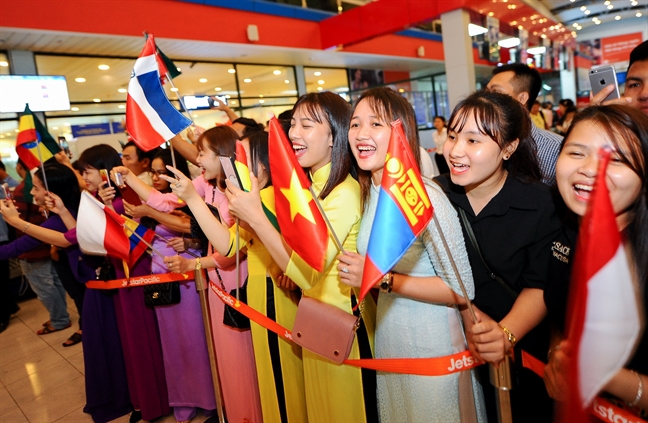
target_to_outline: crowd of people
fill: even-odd
[[[510,392],[513,422],[551,422],[556,401],[565,400],[570,349],[563,331],[579,219],[585,214],[598,169],[600,146],[613,149],[605,177],[619,230],[623,236],[632,275],[644,307],[648,306],[648,99],[648,41],[632,51],[624,98],[605,102],[606,90],[592,99],[590,107],[577,112],[565,105],[564,138],[534,122],[551,120],[536,101],[542,81],[539,72],[520,63],[497,67],[486,88],[469,95],[456,106],[448,120],[437,116],[436,159],[441,175],[423,179],[438,225],[430,222],[403,256],[358,305],[358,299],[369,238],[373,226],[393,122],[400,120],[414,160],[421,166],[422,155],[414,110],[405,98],[389,88],[366,89],[352,107],[337,94],[326,92],[302,95],[284,123],[296,157],[307,174],[324,213],[343,248],[329,238],[322,270],[313,268],[288,243],[273,214],[274,196],[267,131],[251,119],[240,118],[221,102],[216,107],[227,112],[232,124],[188,130],[186,141],[180,134],[171,140],[172,147],[144,153],[134,142],[125,145],[121,155],[105,143],[86,149],[74,164],[61,153],[14,190],[15,201],[0,200],[3,220],[23,234],[11,242],[0,220],[0,259],[16,258],[51,318],[38,333],[43,335],[72,326],[65,308],[65,292],[72,297],[80,314],[79,328],[64,345],[83,344],[86,386],[86,411],[95,422],[107,422],[131,412],[130,421],[152,420],[173,412],[178,423],[190,422],[200,411],[209,416],[222,406],[228,422],[426,422],[497,421],[498,404],[487,366],[441,376],[425,376],[377,371],[336,363],[284,339],[252,320],[248,326],[230,323],[224,303],[210,288],[207,298],[213,333],[206,338],[199,295],[191,278],[179,281],[180,302],[152,307],[146,305],[144,286],[110,290],[85,289],[85,281],[117,279],[126,276],[122,259],[87,255],[79,247],[75,224],[83,189],[117,213],[129,215],[156,233],[151,250],[128,269],[130,277],[207,269],[210,282],[228,292],[245,291],[248,306],[287,329],[293,328],[300,300],[309,297],[361,318],[348,358],[425,358],[446,356],[469,349],[476,360],[496,365],[513,355],[517,386]],[[648,336],[644,331],[629,362],[603,388],[604,394],[644,419],[648,411]],[[227,181],[218,156],[236,157],[237,143],[246,153],[252,186],[246,192]],[[547,362],[544,379],[519,364],[522,351]],[[1,294],[4,328],[18,307]],[[219,383],[212,379],[209,344],[214,345]],[[124,199],[124,186],[137,195]],[[468,300],[473,304],[476,321],[471,318]]]

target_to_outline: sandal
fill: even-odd
[[[82,334],[75,332],[61,345],[64,347],[69,347],[77,344],[81,342],[82,340]]]
[[[64,327],[59,329],[53,328],[49,325],[44,327],[38,331],[37,330],[37,335],[43,335],[48,334],[66,329],[71,327],[71,322]]]
[[[42,325],[43,327],[50,326],[51,322],[51,320],[49,320],[45,322]]]

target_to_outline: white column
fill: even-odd
[[[461,100],[471,93],[476,90],[476,81],[473,55],[472,40],[468,33],[468,25],[470,21],[468,12],[464,10],[458,9],[441,15],[445,66],[448,90],[448,94],[451,110]]]

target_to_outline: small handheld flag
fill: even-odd
[[[101,255],[108,255],[119,258],[125,261],[129,261],[130,251],[130,243],[128,238],[125,233],[124,228],[125,219],[107,207],[96,199],[85,190],[82,194],[77,219],[77,237],[79,245],[82,251],[88,254]]]
[[[41,157],[43,162],[48,160],[61,150],[60,147],[37,117],[33,113],[27,104],[23,113],[20,118],[19,125],[19,132],[16,139],[16,151],[19,157],[28,167],[30,171],[41,164]]]
[[[179,112],[169,101],[161,85],[159,67],[153,35],[148,35],[144,49],[136,62],[129,82],[126,113],[126,128],[136,144],[145,151],[149,151],[161,145],[191,125],[191,121]]]
[[[248,166],[247,157],[243,144],[239,140],[236,143],[236,155],[235,164],[237,173],[241,181],[242,186],[243,190],[249,192],[251,189],[251,182],[249,174],[250,171]]]
[[[146,250],[153,240],[155,236],[155,232],[152,230],[140,224],[136,221],[126,216],[121,216],[125,221],[125,230],[129,240],[130,250],[128,265],[133,266]]]
[[[319,210],[309,189],[310,183],[294,154],[292,147],[275,116],[269,122],[269,153],[271,174],[274,188],[276,213],[281,232],[288,245],[309,265],[319,272],[323,271],[329,235],[326,224]]]
[[[423,184],[417,164],[407,142],[400,119],[392,123],[392,129],[385,163],[374,221],[370,234],[364,268],[359,301],[363,298],[382,276],[388,272],[400,259],[418,236],[426,227],[433,215],[433,208]]]

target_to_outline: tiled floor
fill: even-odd
[[[43,323],[48,320],[48,312],[36,298],[19,303],[21,310],[11,318],[10,325],[0,336],[0,423],[49,423],[53,422],[70,423],[92,423],[91,416],[82,412],[85,403],[83,354],[81,343],[64,349],[61,344],[74,332],[78,317],[72,301],[68,297],[68,307],[74,323],[72,328],[42,336],[35,335]],[[156,421],[160,423],[174,423],[175,419],[172,414]],[[201,423],[206,419],[200,413],[191,423]],[[129,422],[129,415],[113,421],[114,423]]]

